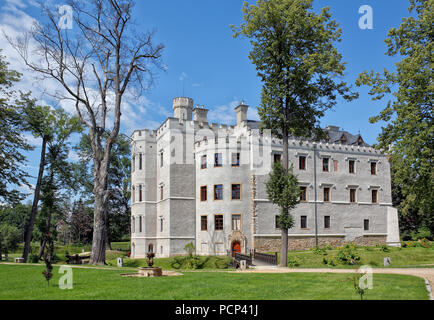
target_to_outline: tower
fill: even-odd
[[[192,98],[184,97],[178,97],[173,99],[173,103],[174,117],[179,119],[182,120],[192,120],[193,104],[193,100]]]

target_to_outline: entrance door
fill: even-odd
[[[235,252],[240,253],[241,253],[241,246],[239,241],[234,241],[232,244],[232,255],[235,256]]]

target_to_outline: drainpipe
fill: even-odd
[[[314,156],[314,204],[315,224],[315,245],[318,246],[318,234],[317,215],[317,174],[316,155],[316,147],[317,147],[316,143],[313,144]]]

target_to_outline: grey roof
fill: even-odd
[[[352,145],[356,145],[368,147],[370,146],[365,142],[360,134],[352,134],[347,131],[343,130],[336,126],[329,126],[323,130],[327,133],[327,138],[322,141],[338,144]],[[247,123],[248,127],[252,129],[258,129],[261,123],[260,121],[248,120]],[[313,137],[312,139],[307,139],[310,141],[314,141]]]

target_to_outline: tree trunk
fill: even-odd
[[[46,239],[44,238],[41,243],[40,249],[38,255],[38,260],[40,260],[43,255],[46,243]]]
[[[0,261],[2,261],[2,252],[0,247]]]
[[[105,251],[106,249],[105,244],[106,240],[105,229],[105,212],[107,204],[105,195],[106,191],[103,187],[105,185],[100,183],[99,179],[95,179],[94,194],[95,198],[94,205],[94,226],[92,244],[92,250],[89,264],[96,265],[100,265],[105,264]]]
[[[37,213],[40,194],[40,190],[42,182],[43,175],[45,163],[46,143],[47,145],[48,136],[43,136],[42,146],[41,151],[40,164],[37,182],[35,189],[33,202],[31,214],[28,223],[27,222],[24,238],[25,242],[24,247],[23,254],[22,258],[24,259],[24,263],[26,263],[30,252],[32,236],[35,218]]]
[[[106,250],[111,250],[111,244],[109,234],[109,225],[108,212],[106,209],[105,216],[105,238]]]
[[[281,232],[281,247],[280,262],[279,266],[282,267],[286,267],[287,265],[288,242],[288,229],[282,227]],[[283,137],[282,135],[283,149],[283,155],[282,157],[283,167],[286,172],[288,172],[289,165],[288,144],[288,131],[286,127],[282,130]],[[284,213],[283,211],[281,214],[288,215],[289,213],[286,209]]]

